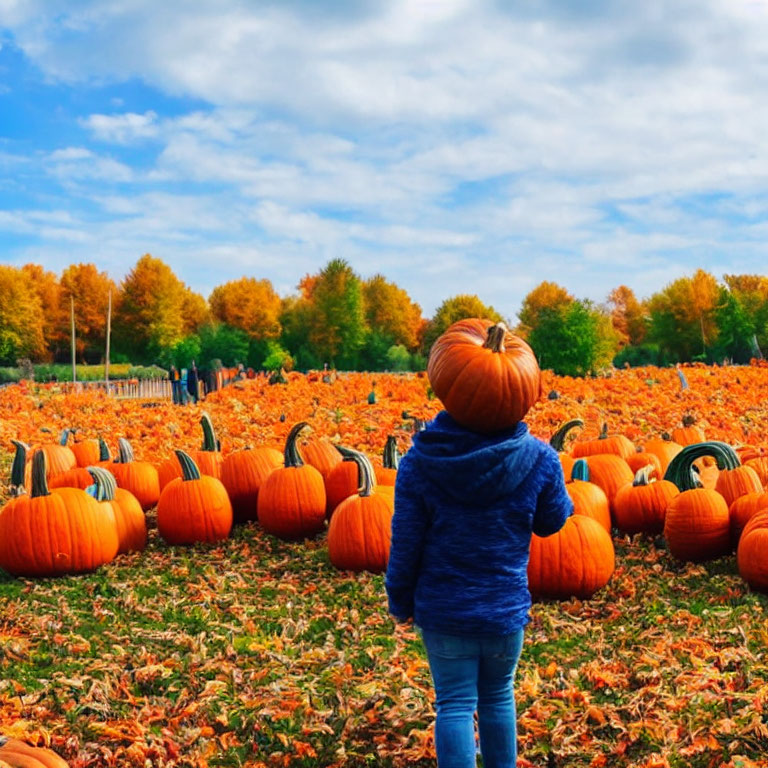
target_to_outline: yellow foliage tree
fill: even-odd
[[[35,264],[26,264],[21,268],[40,299],[42,315],[42,325],[45,344],[47,353],[44,357],[48,360],[53,358],[59,350],[60,342],[60,329],[63,324],[60,295],[61,289],[58,277],[54,272],[45,270],[42,266]]]
[[[378,274],[363,283],[363,292],[366,320],[371,331],[376,332],[391,339],[391,344],[400,344],[413,352],[419,345],[424,323],[420,306],[412,301],[407,292],[395,284],[386,280],[382,275]]]
[[[612,308],[610,316],[619,346],[629,345],[637,345],[642,343],[646,334],[646,311],[643,305],[636,297],[632,289],[622,284],[613,290],[608,297],[608,301]]]
[[[525,296],[518,316],[520,321],[516,332],[526,339],[533,329],[538,327],[540,315],[543,310],[552,310],[557,311],[566,309],[574,301],[574,297],[563,287],[553,282],[543,281]]]
[[[0,265],[0,327],[0,362],[7,365],[15,365],[18,358],[26,357],[35,360],[42,359],[45,355],[44,322],[41,301],[27,273],[20,269],[8,266]]]
[[[427,325],[424,334],[424,348],[427,353],[435,340],[451,325],[461,319],[474,318],[482,318],[497,322],[505,320],[492,306],[484,304],[476,295],[463,294],[447,299],[439,306],[434,315]]]
[[[212,315],[216,320],[243,331],[252,339],[258,340],[275,339],[280,336],[281,328],[280,322],[281,300],[269,280],[244,277],[237,280],[231,281],[215,288],[209,298]]]

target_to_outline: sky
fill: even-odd
[[[471,292],[513,319],[525,295],[542,280],[555,280],[576,296],[600,302],[620,283],[644,297],[701,266],[714,274],[768,272],[768,0],[386,0],[0,0],[0,264],[39,263],[57,272],[73,262],[93,262],[119,281],[144,252],[162,258],[187,285],[206,296],[217,285],[244,275],[270,279],[280,295],[290,295],[303,275],[319,271],[331,258],[342,257],[364,278],[379,273],[406,289],[428,318],[448,296]]]

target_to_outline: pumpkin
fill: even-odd
[[[342,457],[338,451],[332,443],[326,440],[318,439],[310,439],[303,442],[301,448],[301,456],[304,463],[317,469],[325,480],[332,469],[342,461]]]
[[[659,478],[663,477],[663,473],[661,469],[661,463],[658,457],[654,454],[640,450],[625,460],[632,472],[636,475],[639,470],[647,466],[651,467],[651,475]]]
[[[608,435],[608,423],[604,423],[598,439],[579,442],[575,442],[572,447],[572,454],[574,458],[578,458],[601,454],[614,454],[624,459],[636,453],[636,449],[634,445],[628,438],[623,435]]]
[[[574,428],[583,428],[584,422],[580,419],[572,419],[561,425],[558,429],[551,437],[549,443],[558,453],[565,479],[571,477],[573,466],[575,461],[574,457],[565,451],[565,442],[568,435]]]
[[[528,411],[540,398],[542,393],[540,371],[534,353],[525,341],[509,332],[504,324],[473,318],[458,321],[449,327],[435,342],[430,350],[427,371],[432,390],[451,416],[467,429],[482,433],[492,433],[512,427],[522,420]]]
[[[590,481],[601,487],[607,497],[613,514],[614,499],[619,489],[624,486],[632,483],[634,476],[626,461],[616,454],[607,453],[589,455],[586,459],[589,467]]]
[[[749,585],[752,589],[766,593],[768,589],[768,539],[768,510],[763,510],[754,515],[746,525],[740,538],[737,553],[737,562],[740,575]]]
[[[0,768],[4,764],[12,768],[68,768],[68,763],[50,749],[30,746],[25,742],[15,739],[0,736]]]
[[[58,474],[50,478],[49,483],[50,488],[68,487],[79,488],[84,490],[93,484],[93,479],[87,468],[79,467],[74,468]]]
[[[17,498],[5,506],[0,517],[0,566],[13,575],[42,577],[91,571],[112,560],[118,552],[118,540],[114,516],[103,511],[94,499],[82,490],[73,488],[60,488],[49,491],[47,480],[46,452],[38,451],[32,462],[31,493]]]
[[[207,413],[203,413],[200,422],[203,433],[203,442],[201,450],[188,453],[197,465],[201,473],[207,475],[221,479],[221,468],[224,461],[220,451],[220,445],[217,439],[211,418]],[[157,466],[159,486],[161,492],[170,481],[182,476],[181,466],[175,454]]]
[[[615,569],[615,556],[613,543],[609,534],[599,522],[587,516],[575,514],[568,518],[560,531],[545,538],[532,534],[528,572],[529,589],[532,595],[538,598],[566,599],[572,597],[587,599],[608,583]]]
[[[340,570],[382,572],[386,570],[389,555],[394,498],[389,494],[383,495],[376,492],[375,474],[368,458],[360,452],[354,452],[353,464],[360,473],[360,486],[358,492],[342,501],[336,508],[331,519],[327,538],[329,557],[332,564]]]
[[[720,447],[720,451],[716,457],[719,471],[715,488],[724,498],[728,507],[739,497],[748,493],[760,493],[763,489],[762,484],[756,471],[750,467],[741,465],[739,457],[732,447],[724,443],[717,443]],[[708,445],[711,443],[700,443],[696,445]]]
[[[574,514],[581,514],[596,519],[610,534],[611,526],[611,520],[609,503],[607,497],[602,489],[590,481],[588,461],[579,458],[574,464],[571,475],[571,481],[566,484],[566,489],[574,505]]]
[[[359,489],[359,472],[356,457],[357,452],[342,446],[337,446],[337,449],[343,458],[341,462],[334,467],[325,479],[326,503],[326,519],[331,519],[335,508],[345,499],[357,493]]]
[[[133,450],[129,442],[124,438],[119,438],[118,443],[118,459],[110,465],[110,469],[115,477],[118,486],[131,492],[138,500],[144,510],[151,508],[157,503],[160,495],[159,478],[157,468],[148,462],[139,462],[134,460]]]
[[[682,426],[673,429],[671,435],[672,440],[684,447],[690,445],[705,442],[706,438],[702,429],[696,426],[696,419],[692,415],[688,414],[682,418]]]
[[[646,441],[643,447],[645,453],[656,455],[660,462],[661,467],[660,476],[663,476],[666,472],[670,462],[679,454],[683,447],[670,439],[668,434],[664,433],[661,438],[656,438]]]
[[[232,506],[225,488],[219,479],[206,475],[202,475],[192,458],[185,452],[177,449],[176,454],[182,469],[182,477],[174,479],[165,487],[157,503],[157,524],[160,535],[170,545],[183,545],[205,542],[211,543],[225,539],[229,536],[233,522]]]
[[[652,471],[649,464],[637,471],[633,483],[619,489],[614,500],[614,517],[616,526],[620,532],[630,534],[640,533],[657,534],[663,532],[666,510],[670,501],[680,493],[678,487],[668,480],[651,480]]]
[[[75,455],[67,445],[69,434],[69,430],[64,429],[61,434],[60,439],[58,444],[46,444],[33,447],[30,459],[34,459],[35,454],[41,450],[46,456],[46,463],[48,474],[48,479],[56,475],[76,467],[77,463]]]
[[[761,511],[768,508],[768,493],[764,492],[758,493],[754,492],[738,497],[731,505],[729,509],[731,539],[734,546],[737,545],[744,529],[749,520],[756,514]]]
[[[744,460],[743,455],[742,456],[742,460],[745,466],[752,468],[757,474],[764,488],[768,485],[768,456],[757,456]]]
[[[376,481],[378,486],[394,486],[400,457],[397,447],[397,441],[395,435],[388,435],[383,452],[383,466],[375,468]]]
[[[72,429],[70,431],[76,439],[70,448],[75,456],[78,468],[85,468],[97,464],[100,459],[100,441],[97,439],[90,439],[77,441],[77,434],[78,430]]]
[[[266,478],[259,492],[257,507],[258,520],[265,531],[283,539],[294,540],[314,536],[322,530],[325,524],[326,500],[325,486],[320,471],[304,462],[297,446],[297,438],[309,424],[301,421],[292,428],[286,440],[284,455],[284,467],[276,469]]]
[[[234,523],[240,523],[257,519],[257,506],[259,492],[267,476],[274,470],[283,465],[283,457],[279,450],[268,447],[260,447],[228,454],[222,463],[221,480],[229,495],[233,507]]]
[[[92,466],[88,470],[95,485],[95,497],[98,503],[110,505],[115,520],[118,537],[118,554],[144,550],[147,542],[147,529],[145,515],[138,500],[128,491],[117,487],[114,476],[107,470],[101,467]]]
[[[674,483],[681,492],[668,505],[665,518],[664,533],[671,554],[678,559],[697,562],[715,558],[730,552],[730,522],[728,506],[721,494],[714,490],[701,487],[696,473],[693,469],[693,462],[704,455],[716,456],[718,463],[727,461],[730,445],[710,442],[687,446],[673,459],[668,468],[664,479]]]

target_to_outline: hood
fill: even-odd
[[[466,503],[488,503],[513,492],[523,481],[539,458],[538,441],[530,435],[526,424],[522,421],[514,427],[492,435],[475,433],[459,425],[446,411],[442,411],[427,425],[426,429],[414,435],[408,459],[418,465],[420,471],[445,492]]]

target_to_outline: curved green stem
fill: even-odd
[[[588,463],[584,458],[576,460],[573,466],[571,474],[571,480],[577,480],[585,482],[590,482],[590,475]]]
[[[603,440],[607,439],[609,437],[608,430],[608,426],[607,422],[604,422],[600,433],[598,437],[598,439]]]
[[[202,451],[209,452],[216,452],[219,450],[218,443],[211,418],[207,413],[203,413],[200,420],[203,433],[203,438]]]
[[[59,444],[62,446],[66,446],[69,438],[70,432],[74,431],[69,429],[64,429],[61,434],[59,440]]]
[[[284,467],[300,467],[305,464],[299,452],[297,444],[297,440],[299,436],[304,430],[309,428],[308,422],[300,422],[292,427],[286,440],[284,452]]]
[[[134,461],[134,455],[132,447],[126,438],[118,438],[118,454],[117,463],[129,463]]]
[[[384,468],[397,470],[399,466],[399,460],[400,456],[397,447],[396,437],[392,435],[388,435],[383,453],[383,464]]]
[[[110,451],[108,446],[105,440],[101,436],[98,440],[99,446],[99,461],[105,462],[110,461],[111,457]]]
[[[710,441],[687,446],[672,459],[663,478],[672,482],[682,491],[694,489],[700,485],[694,471],[693,462],[705,456],[710,456],[716,459],[717,465],[720,470],[731,470],[740,466],[740,459],[732,447],[726,443],[715,441]]]
[[[29,450],[29,446],[23,442],[15,439],[11,442],[16,448],[11,470],[10,485],[17,490],[23,489],[25,481],[25,474],[27,458]]]
[[[573,429],[585,426],[583,420],[577,418],[568,421],[561,425],[551,437],[549,442],[552,447],[559,452],[563,452],[565,441],[569,432]]]
[[[181,466],[182,472],[182,477],[183,481],[197,480],[201,479],[201,474],[196,464],[190,455],[181,450],[175,450],[175,454]]]
[[[86,469],[91,475],[96,486],[96,500],[100,502],[114,500],[115,494],[117,487],[116,481],[112,473],[102,467],[91,466]]]
[[[47,459],[44,450],[37,450],[32,461],[31,497],[36,498],[50,495],[47,480]]]

